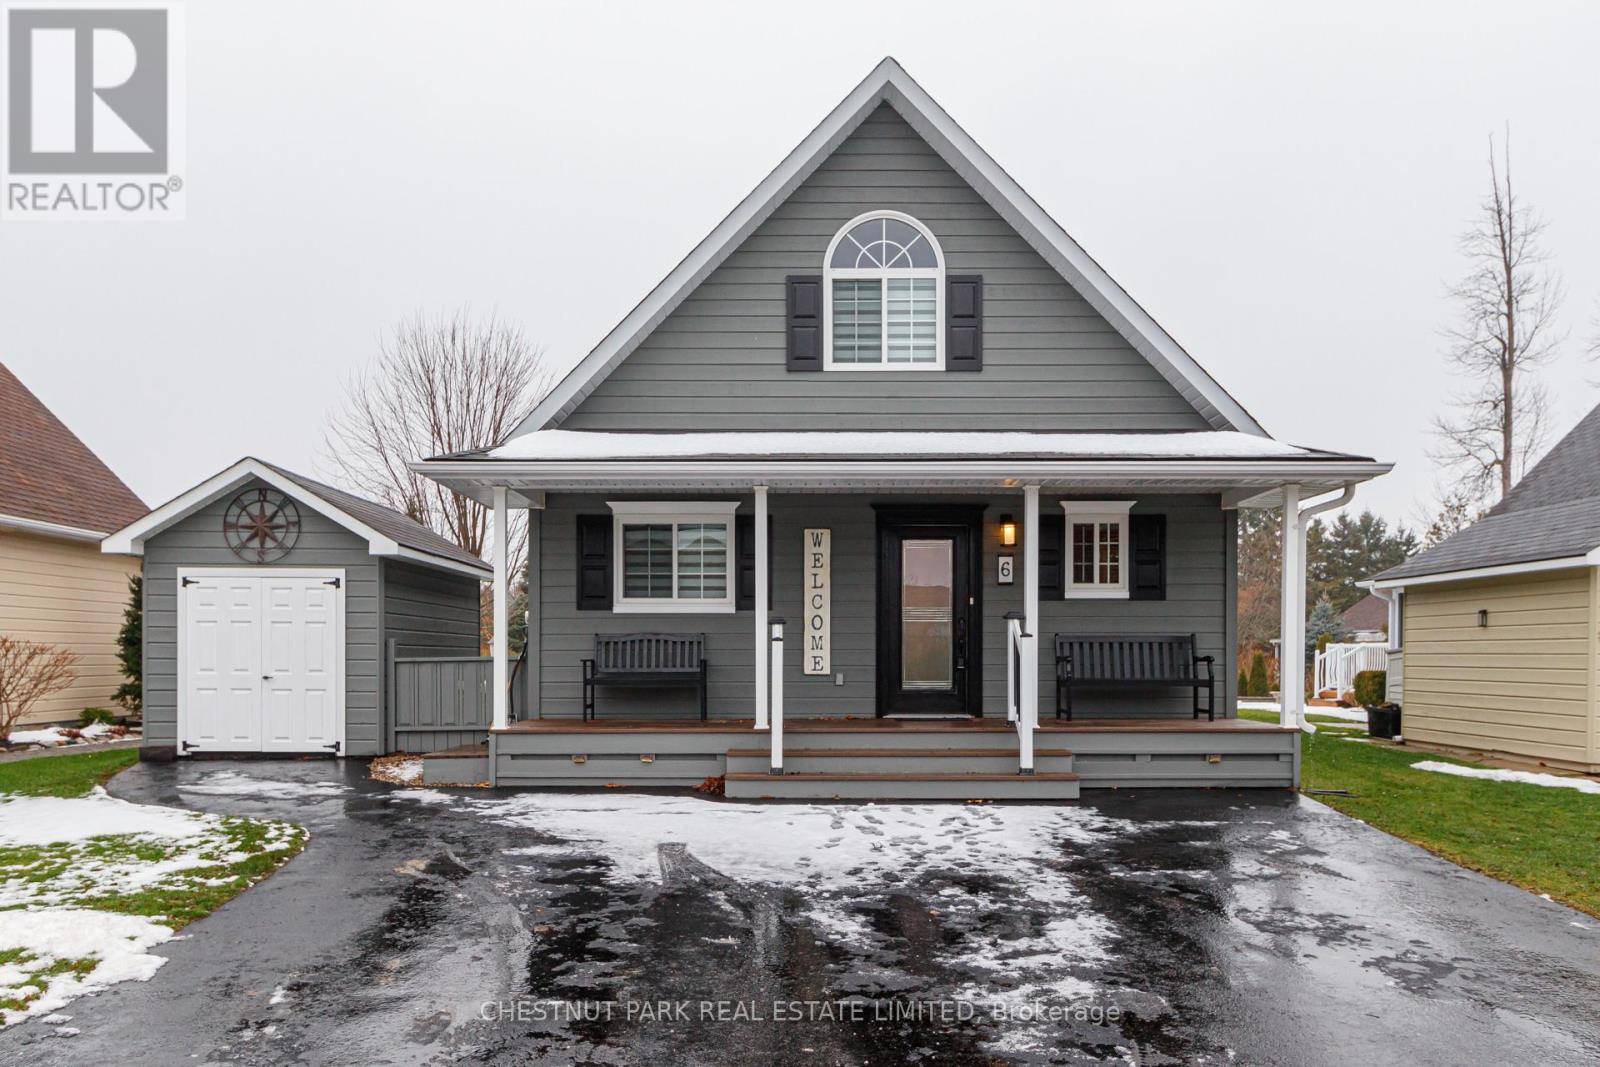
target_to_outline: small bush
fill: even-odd
[[[1252,655],[1249,677],[1249,694],[1258,697],[1265,697],[1270,694],[1271,688],[1266,657],[1262,651],[1258,650]]]
[[[1369,670],[1356,673],[1354,680],[1354,692],[1355,702],[1361,706],[1379,706],[1385,702],[1386,690],[1386,672],[1379,670]]]
[[[81,712],[78,718],[79,725],[85,727],[95,724],[115,725],[117,718],[116,713],[107,708],[95,707],[87,707]]]
[[[1245,669],[1241,668],[1238,676],[1237,685],[1237,695],[1242,697],[1251,695],[1249,684],[1248,675]]]

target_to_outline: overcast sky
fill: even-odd
[[[520,323],[562,369],[583,355],[886,54],[891,54],[1275,435],[1297,443],[1377,455],[1399,467],[1356,497],[1386,516],[1410,520],[1434,488],[1426,427],[1450,390],[1439,332],[1453,314],[1444,290],[1464,267],[1455,241],[1485,190],[1487,137],[1510,123],[1519,193],[1549,220],[1547,247],[1566,279],[1568,344],[1549,376],[1562,432],[1600,399],[1600,370],[1580,358],[1600,291],[1599,5],[1578,3],[1084,4],[603,5],[208,1],[188,4],[188,220],[178,223],[0,224],[0,357],[152,505],[249,453],[312,472],[343,376],[370,358],[382,333],[411,311],[469,305]]]

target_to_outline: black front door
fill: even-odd
[[[878,714],[981,714],[980,591],[975,580],[982,507],[914,508],[884,506],[878,509]]]

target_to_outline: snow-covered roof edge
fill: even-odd
[[[547,429],[524,433],[487,452],[470,458],[513,461],[576,461],[664,459],[919,458],[961,458],[1026,457],[1049,458],[1274,459],[1355,458],[1286,444],[1267,437],[1233,431],[1208,431],[1157,433],[1074,433],[910,431],[745,431],[666,433],[640,433]]]
[[[998,165],[892,57],[887,57],[585,357],[540,402],[507,439],[555,426],[572,411],[849,136],[880,103],[887,102],[1071,285],[1215,427],[1266,437],[1268,432]]]

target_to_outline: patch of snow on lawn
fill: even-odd
[[[73,842],[104,835],[145,834],[171,839],[189,838],[205,833],[209,826],[205,816],[175,809],[130,803],[110,796],[97,785],[88,796],[73,798],[20,796],[0,799],[0,846],[21,846]]]
[[[179,792],[188,794],[253,797],[263,799],[332,799],[345,795],[349,788],[341,783],[326,781],[303,782],[280,778],[263,779],[232,770],[224,770],[207,774],[197,781],[179,784]]]
[[[1442,773],[1471,778],[1507,782],[1514,782],[1537,786],[1572,789],[1583,793],[1600,795],[1600,782],[1593,779],[1505,769],[1471,767],[1434,761],[1422,761],[1410,765],[1411,769]]]
[[[50,908],[25,911],[0,911],[0,949],[19,949],[29,957],[20,963],[0,967],[0,999],[23,999],[40,991],[24,1008],[0,1010],[0,1019],[6,1027],[34,1015],[52,1013],[79,997],[125,981],[148,981],[166,961],[147,950],[171,938],[173,930],[143,917],[74,908]],[[40,973],[61,962],[95,960],[93,969],[82,975],[68,971],[51,975]]]
[[[142,735],[138,729],[124,729],[113,738],[115,728],[109,724],[96,722],[80,728],[53,726],[27,730],[13,730],[8,738],[15,745],[32,744],[50,747],[92,743],[98,741],[111,739],[138,740]],[[77,730],[79,737],[71,737],[66,732],[67,728]]]

